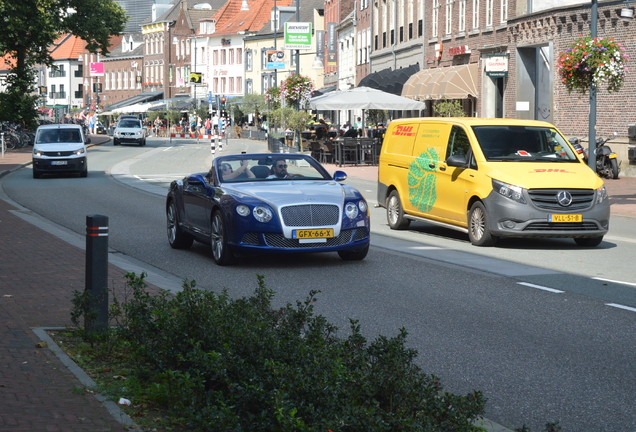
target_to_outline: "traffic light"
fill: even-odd
[[[221,97],[221,109],[224,110],[225,110],[226,106],[226,101],[227,101],[226,97]]]
[[[93,83],[93,91],[94,93],[98,93],[102,92],[102,83],[100,82],[97,82]]]

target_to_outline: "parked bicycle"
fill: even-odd
[[[31,145],[32,147],[34,140],[34,135],[31,133],[25,130],[21,124],[4,121],[1,126],[1,132],[3,133],[6,149],[12,149],[25,147]]]

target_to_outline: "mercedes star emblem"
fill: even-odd
[[[569,206],[572,202],[572,198],[571,194],[567,191],[562,191],[558,192],[557,197],[558,202],[561,206],[565,207]]]

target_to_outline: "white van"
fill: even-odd
[[[66,173],[79,173],[80,177],[87,177],[87,151],[86,144],[90,143],[90,139],[86,138],[80,125],[70,124],[52,124],[38,127],[35,137],[32,158],[33,178],[40,178],[43,174]]]

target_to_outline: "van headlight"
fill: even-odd
[[[596,202],[596,204],[600,204],[608,198],[608,195],[606,189],[604,185],[603,185],[597,189]]]
[[[498,181],[493,179],[492,182],[492,186],[494,190],[503,196],[514,201],[522,204],[526,204],[526,202],[523,193],[523,188],[513,185]]]

